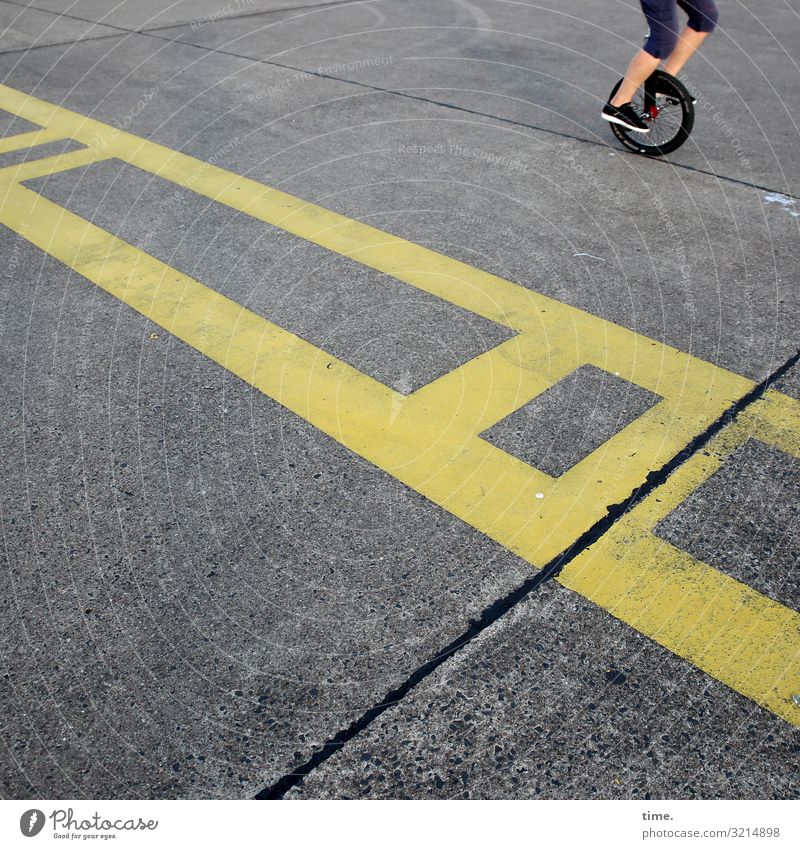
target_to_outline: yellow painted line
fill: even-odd
[[[202,161],[0,85],[0,106],[57,133],[83,143],[88,149],[0,171],[1,222],[361,456],[537,566],[549,562],[605,513],[607,505],[619,502],[752,387],[751,381],[589,314],[385,232]],[[368,266],[515,331],[515,336],[406,397],[335,357],[22,186],[24,180],[113,157]],[[642,562],[619,566],[620,551],[603,548],[598,568],[566,570],[564,581],[643,631],[743,692],[775,709],[763,696],[764,682],[787,657],[788,648],[758,666],[750,688],[700,647],[723,632],[719,616],[691,642],[681,643],[669,627],[669,613],[651,620],[652,586],[660,586],[664,605],[675,617],[679,598],[691,599],[682,619],[694,622],[721,592],[762,615],[773,603],[736,584],[711,568],[672,551],[663,562],[650,559],[652,533],[633,528]],[[584,364],[592,364],[656,393],[662,401],[556,480],[488,443],[479,435]],[[754,632],[751,620],[731,619],[731,635]],[[638,596],[631,589],[641,573],[643,589]],[[636,509],[642,518],[649,500]],[[768,635],[774,645],[779,627]],[[782,607],[770,621],[787,614]]]
[[[87,148],[76,150],[0,168],[0,184],[7,185],[51,175],[59,172],[92,164],[101,161],[104,157],[92,150]]]
[[[8,110],[77,140],[104,158],[114,157],[405,282],[449,302],[517,331],[517,336],[408,397],[396,396],[387,403],[386,388],[372,381],[373,397],[350,407],[350,397],[341,386],[325,394],[333,410],[298,413],[357,452],[539,567],[564,549],[605,512],[606,505],[620,501],[641,484],[648,471],[667,460],[752,386],[750,381],[623,328],[428,249],[212,165],[0,85],[0,103]],[[585,362],[607,369],[662,396],[664,401],[556,480],[479,439],[479,434]],[[26,180],[31,171],[0,172],[0,179]],[[356,423],[352,431],[330,424],[337,416]],[[281,391],[271,388],[267,393],[296,411]],[[318,380],[335,379],[330,372]]]
[[[707,446],[678,469],[664,486],[660,487],[564,569],[558,580],[709,674],[793,724],[800,727],[800,709],[791,698],[800,692],[800,614],[696,559],[654,535],[654,528],[722,465],[732,452],[749,439],[758,439],[800,459],[800,403],[776,392],[769,392]]]
[[[45,129],[40,129],[11,136],[0,138],[0,154],[15,151],[42,144],[63,139],[64,135],[56,131]]]

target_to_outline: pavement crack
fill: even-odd
[[[800,361],[800,350],[731,405],[712,423],[662,466],[649,472],[641,483],[621,501],[607,506],[605,514],[564,550],[519,585],[487,605],[465,628],[459,635],[408,674],[400,684],[393,688],[346,727],[330,738],[300,766],[285,774],[256,794],[256,799],[279,799],[292,789],[390,708],[401,702],[417,685],[422,683],[441,666],[514,609],[545,582],[556,578],[567,565],[606,534],[625,514],[664,484],[673,472],[706,446],[713,438],[764,395],[768,388]],[[82,39],[75,39],[60,43],[72,45],[102,38],[116,38],[136,34],[240,59],[253,65],[261,64],[331,80],[392,96],[400,97],[607,149],[607,144],[573,134],[521,122],[413,93],[368,84],[317,71],[300,68],[264,59],[258,59],[157,34],[154,30],[138,30],[103,24],[119,32]],[[666,165],[712,176],[719,180],[773,192],[777,190],[733,177],[728,177],[688,165],[666,162]],[[101,23],[70,15],[63,16],[96,25]],[[49,44],[7,53],[20,52],[59,45]],[[8,0],[11,4],[25,8],[39,8]],[[311,8],[350,4],[337,2]],[[798,198],[784,193],[785,197]]]
[[[309,757],[307,761],[257,793],[254,799],[263,800],[281,799],[315,769],[326,761],[388,709],[399,703],[407,694],[443,664],[513,609],[542,584],[558,576],[565,566],[600,538],[626,513],[664,483],[675,470],[708,444],[719,432],[735,421],[742,412],[760,399],[769,388],[800,361],[799,350],[747,393],[735,402],[702,432],[657,470],[651,471],[640,485],[619,503],[608,506],[605,514],[567,548],[527,580],[485,608],[477,619],[472,620],[467,629],[409,675],[398,685],[344,729],[338,732]]]
[[[132,29],[92,20],[62,12],[58,15],[86,23],[109,27],[128,35],[140,35],[240,59],[255,64],[262,64],[347,84],[373,91],[416,101],[496,121],[505,124],[579,142],[599,148],[610,148],[609,144],[570,133],[495,115],[441,100],[390,88],[386,88],[329,74],[316,70],[293,66],[267,59],[256,58],[235,52],[179,39],[180,35],[173,37],[159,35],[159,31],[190,25],[193,21],[166,25],[149,29]],[[653,163],[703,174],[726,182],[768,192],[780,193],[789,198],[800,200],[800,196],[749,181],[689,165],[654,158]],[[284,10],[247,12],[219,19],[220,21],[271,14],[278,12],[322,9],[362,4],[365,0],[333,0],[328,3],[303,5]],[[0,55],[37,49],[113,37],[112,33],[108,35],[0,52]],[[51,14],[55,13],[33,5],[27,5],[17,0],[6,0],[8,4]],[[615,152],[626,156],[641,156],[637,153],[614,147]]]
[[[66,12],[55,12],[51,10],[16,0],[4,0],[7,4],[16,6],[23,9],[30,9],[59,18],[66,18],[85,23],[116,29],[121,33],[147,35],[163,30],[186,26],[203,21],[203,16],[156,26],[149,28],[130,28],[104,22],[104,20],[96,21]],[[362,4],[370,0],[328,0],[330,2],[305,4],[281,9],[252,11],[215,18],[214,22],[230,21],[245,18],[268,15],[273,15],[278,13],[331,8],[332,7]],[[39,46],[58,46],[96,39],[92,37],[85,39],[73,39],[55,44],[43,45]],[[16,50],[0,51],[0,56],[4,52],[20,52]],[[202,45],[190,45],[196,47],[202,47]],[[170,41],[176,39],[164,39]]]
[[[92,42],[105,39],[121,39],[126,37],[129,33],[125,31],[122,31],[95,36],[90,36],[83,38],[43,44],[36,44],[24,47],[14,48],[0,51],[0,56],[10,55],[17,53],[27,54],[33,51],[57,47],[73,47],[88,42]],[[4,1],[9,3],[9,0]]]
[[[256,64],[261,64],[355,86],[371,91],[387,94],[460,112],[478,117],[482,117],[505,124],[570,140],[603,149],[612,148],[608,143],[592,139],[566,132],[518,121],[445,101],[390,88],[386,88],[325,73],[319,70],[309,69],[286,64],[267,59],[256,58],[235,52],[182,40],[159,35],[155,30],[136,31],[142,35],[240,59]],[[667,159],[651,158],[652,162],[657,165],[683,169],[691,172],[704,174],[725,182],[744,186],[762,191],[782,194],[786,197],[800,200],[800,196],[742,179],[724,175],[708,170],[685,164],[673,162]],[[640,154],[614,146],[614,153],[641,158]]]
[[[371,2],[371,0],[329,0],[329,2],[315,3],[310,3],[289,7],[267,10],[263,9],[216,18],[214,22],[222,22],[262,16],[267,16],[285,13],[320,10],[355,5],[362,5],[366,2]],[[189,20],[161,25],[149,28],[144,28],[131,31],[140,34],[152,34],[162,30],[173,29],[177,27],[190,25],[202,19],[202,17]]]
[[[70,13],[61,11],[55,13],[51,10],[15,0],[4,0],[7,4],[16,6],[23,9],[28,9],[38,11],[56,18],[65,18],[98,26],[102,26],[119,30],[121,32],[126,33],[134,32],[132,30],[112,24],[81,17]],[[73,39],[76,44],[82,39]]]

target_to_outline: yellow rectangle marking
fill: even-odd
[[[333,408],[303,413],[276,389],[263,390],[363,456],[538,566],[552,559],[604,513],[607,504],[620,501],[641,483],[648,471],[664,462],[753,385],[750,381],[606,321],[415,244],[225,170],[0,85],[0,100],[7,109],[82,142],[100,158],[114,157],[391,276],[516,331],[519,335],[405,398],[372,381],[372,402],[360,398],[355,403],[342,386],[324,396]],[[662,396],[664,401],[556,480],[482,441],[477,435],[524,404],[573,369],[588,362],[613,372]],[[23,170],[0,172],[0,179],[16,182],[41,173],[32,162]],[[332,384],[334,375],[329,372],[313,379]],[[353,424],[351,428],[331,424],[337,417]],[[320,362],[336,359],[320,351]],[[337,361],[338,375],[345,365]]]
[[[800,403],[772,390],[717,436],[704,451],[694,455],[661,486],[565,568],[558,580],[709,674],[793,724],[800,727],[800,708],[791,698],[800,691],[800,614],[761,594],[654,535],[654,528],[719,468],[734,450],[753,437],[800,459]]]
[[[749,380],[606,321],[415,244],[202,161],[0,85],[0,106],[89,148],[0,171],[4,199],[0,221],[344,445],[537,566],[549,562],[606,512],[606,506],[620,501],[754,385]],[[368,266],[515,331],[517,335],[406,397],[313,345],[20,185],[21,181],[113,157]],[[794,614],[678,552],[660,564],[650,558],[626,574],[609,555],[599,569],[566,569],[563,581],[716,676],[790,719],[756,692],[789,655],[790,647],[776,649],[778,632]],[[661,402],[559,478],[553,478],[482,440],[478,435],[584,364],[593,364],[662,396]],[[711,637],[739,634],[767,634],[774,648],[750,678],[761,683],[747,687],[739,672],[728,675],[720,660],[703,648]],[[757,616],[706,623],[701,614],[720,592]],[[681,623],[702,617],[693,641],[681,643],[666,608]],[[666,607],[651,615],[653,583],[661,587]],[[653,553],[649,531],[641,535],[639,554]],[[773,629],[754,630],[768,610]],[[676,606],[681,597],[692,600],[689,607]],[[646,500],[637,510],[640,517],[651,503]]]

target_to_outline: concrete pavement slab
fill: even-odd
[[[545,799],[796,798],[800,733],[557,585],[547,584],[438,671],[313,772],[288,798],[541,798]]]
[[[384,0],[374,3],[319,9],[312,15],[287,19],[269,15],[218,23],[198,34],[182,28],[162,34],[265,61],[280,63],[449,103],[469,110],[618,148],[598,114],[608,92],[647,31],[637,4],[562,2],[531,5],[484,0],[417,4]],[[798,138],[796,70],[797,48],[788,36],[796,27],[796,11],[761,0],[746,7],[724,8],[720,29],[683,74],[698,99],[698,116],[692,138],[669,160],[793,194],[800,193],[794,148]],[[377,63],[379,57],[392,57],[392,62]]]
[[[33,4],[35,8],[26,8],[22,4],[0,1],[0,52],[25,50],[51,44],[75,41],[115,34],[117,30],[111,27],[89,21],[84,21],[60,14],[63,9],[56,9],[51,13],[38,8],[38,4]]]
[[[61,16],[100,23],[132,30],[138,30],[186,23],[197,31],[223,18],[238,16],[247,16],[255,12],[298,8],[305,9],[328,4],[332,0],[178,0],[166,4],[157,0],[124,0],[110,4],[101,0],[72,0],[66,9],[60,0],[23,0],[18,4],[45,9]]]
[[[798,295],[792,282],[798,247],[798,221],[781,204],[766,202],[769,193],[626,155],[545,134],[505,127],[485,118],[472,120],[439,107],[354,88],[344,83],[296,77],[294,73],[139,35],[116,41],[112,51],[106,42],[89,42],[77,53],[45,48],[12,71],[7,81],[24,90],[50,91],[51,100],[226,167],[438,250],[753,378],[761,379],[798,350],[793,333]],[[156,87],[157,93],[143,110],[136,110],[144,92]],[[64,81],[85,74],[85,84],[76,91]]]
[[[3,440],[3,527],[9,559],[3,573],[3,737],[12,741],[13,759],[2,761],[4,795],[71,797],[250,796],[366,709],[460,630],[485,604],[523,581],[530,567],[246,386],[88,283],[4,232],[4,256],[12,258],[3,278],[3,357],[6,368]]]
[[[5,230],[4,349],[8,426],[2,430],[8,484],[2,514],[10,567],[2,574],[9,625],[4,633],[3,734],[12,748],[2,774],[10,795],[230,796],[251,794],[296,766],[463,630],[480,611],[531,575],[529,566],[337,444]],[[5,83],[285,190],[468,262],[759,380],[797,350],[797,218],[770,193],[497,121],[492,111],[474,115],[167,40],[134,34],[0,58]],[[474,720],[458,715],[432,733],[451,772],[406,779],[378,772],[392,792],[569,795],[725,795],[724,775],[737,795],[789,795],[794,789],[778,765],[797,744],[779,721],[563,589],[547,588],[513,622],[546,620],[546,641],[524,624],[501,643],[529,647],[496,663],[521,693],[548,681],[508,720],[500,693],[485,695],[479,735],[523,738],[541,712],[541,760],[487,789],[505,752],[474,759],[474,775],[440,745]],[[110,163],[38,181],[35,189],[352,361],[384,383],[414,387],[498,341],[496,328],[417,296],[362,268],[187,194],[169,196],[160,181]],[[303,45],[314,62],[354,62],[391,46],[390,61],[351,69],[378,83],[397,73],[407,86],[419,86],[420,51],[440,50],[451,66],[446,85],[466,88],[457,38],[430,21],[451,5],[364,4],[374,29],[401,19],[422,29],[388,41],[378,32],[351,48],[327,52],[328,12],[283,46]],[[360,737],[319,772],[318,795],[371,791],[345,765]],[[502,55],[495,37],[472,31],[464,43],[468,58]],[[477,646],[464,663],[464,680],[489,679]],[[395,758],[397,741],[388,732],[374,744],[383,764]],[[598,727],[574,707],[603,714],[603,747],[586,744]],[[569,52],[567,34],[554,40],[548,62]],[[193,29],[216,39],[233,21]],[[412,772],[435,758],[419,743]],[[406,726],[415,728],[423,703],[411,700]],[[459,703],[445,676],[440,704]],[[350,36],[361,19],[337,9]],[[373,313],[370,301],[379,291],[394,294]],[[764,178],[779,175],[767,157],[758,165]],[[476,26],[481,6],[460,4]],[[603,702],[585,697],[606,682]],[[473,102],[486,108],[484,88]]]
[[[18,116],[12,114],[4,110],[0,110],[0,138],[34,131],[41,128],[36,125]]]
[[[70,210],[178,269],[347,362],[381,382],[407,395],[514,335],[511,331],[394,279],[241,214],[191,191],[177,191],[175,185],[115,160],[33,181],[30,186]]]
[[[800,508],[800,461],[776,448],[762,444],[755,436],[724,462],[723,467],[657,526],[656,533],[664,539],[792,609],[800,610],[800,524],[797,519]]]
[[[776,384],[776,388],[796,399],[800,401],[800,364],[796,364],[784,374],[784,375]]]
[[[583,366],[483,433],[483,439],[557,478],[661,400],[649,391],[593,366]]]

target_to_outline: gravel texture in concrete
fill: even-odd
[[[0,734],[7,745],[0,763],[0,790],[13,798],[247,797],[289,774],[469,628],[482,612],[532,576],[531,566],[316,430],[11,231],[0,231],[1,501],[5,561],[0,574]],[[0,76],[2,83],[419,243],[642,334],[641,345],[664,343],[758,381],[798,353],[798,206],[796,9],[764,0],[723,8],[723,24],[685,74],[699,101],[696,127],[688,144],[662,162],[621,151],[598,115],[604,98],[644,33],[637,4],[545,0],[535,6],[494,0],[299,4],[288,1],[162,3],[40,0],[29,7],[0,0]],[[568,591],[547,583],[414,689],[312,773],[299,793],[306,796],[757,797],[796,796],[797,735],[789,726]],[[35,181],[30,187],[404,393],[413,391],[508,338],[508,330],[119,162],[105,162]],[[664,523],[658,533],[783,602],[797,605],[797,462],[751,441]],[[506,450],[557,474],[644,410],[653,399],[607,372],[581,370],[485,435]],[[583,330],[579,314],[547,350],[579,351]],[[36,129],[0,111],[0,135]],[[797,367],[778,386],[800,398]],[[3,154],[5,165],[48,150]]]
[[[496,424],[481,436],[491,443],[554,477],[560,476],[649,409],[660,399],[649,391],[593,366],[582,366],[524,406]]]
[[[600,799],[721,798],[796,798],[800,733],[562,587],[547,584],[388,711],[311,774],[289,798],[591,798]]]
[[[796,611],[800,604],[800,460],[752,438],[730,456],[718,471],[657,526],[656,533],[671,543]]]

